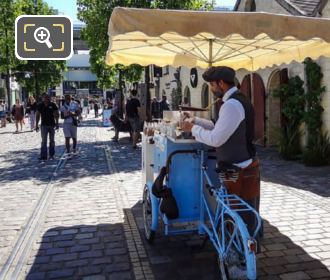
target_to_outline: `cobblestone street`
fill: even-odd
[[[209,241],[202,249],[203,238],[196,236],[165,237],[161,232],[157,232],[154,245],[147,244],[143,235],[141,169],[141,149],[133,150],[129,144],[127,135],[122,135],[118,144],[109,140],[115,135],[109,128],[100,127],[101,122],[91,118],[82,123],[78,133],[79,153],[70,160],[61,160],[60,156],[64,150],[64,138],[61,130],[56,133],[57,160],[41,164],[38,160],[40,141],[40,134],[31,132],[12,134],[14,125],[0,130],[1,145],[0,160],[0,279],[82,279],[87,280],[116,279],[219,279],[216,256]],[[264,220],[264,237],[262,243],[262,252],[258,256],[258,279],[330,279],[330,168],[307,168],[297,163],[281,161],[273,150],[260,150],[262,164],[262,179],[261,214]]]

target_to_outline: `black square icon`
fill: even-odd
[[[41,16],[37,15],[36,16],[26,15],[16,17],[15,26],[15,54],[18,59],[27,60],[67,60],[72,56],[73,42],[72,22],[68,17],[64,16],[45,15]]]

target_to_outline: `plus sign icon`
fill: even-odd
[[[63,16],[46,15],[40,16],[23,15],[16,18],[15,25],[15,53],[17,58],[23,60],[65,60],[70,59],[73,53],[73,30],[70,18]]]

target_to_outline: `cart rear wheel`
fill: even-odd
[[[225,259],[220,260],[220,256],[218,261],[221,278],[219,278],[225,280],[234,279],[256,279],[256,258],[254,252],[249,251],[248,243],[249,235],[246,226],[242,223],[237,224],[234,219],[229,216],[226,216],[223,223],[218,230],[218,234],[220,242],[224,239],[227,249]],[[222,231],[222,226],[223,228],[223,234]]]
[[[152,215],[153,215],[151,199],[149,190],[147,186],[144,187],[143,196],[143,216],[144,222],[145,236],[148,243],[153,243],[155,236],[155,231],[151,229],[152,223]]]

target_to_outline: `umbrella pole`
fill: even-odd
[[[209,39],[209,57],[208,66],[211,67],[212,67],[213,57],[213,39]],[[212,98],[210,94],[209,96],[209,104],[208,109],[211,109],[211,115],[210,115],[212,118],[212,115],[215,116],[215,109],[213,105],[217,102],[213,102],[212,104]],[[209,91],[210,93],[210,90]]]
[[[209,39],[209,57],[208,66],[210,67],[212,66],[213,56],[213,39]]]

